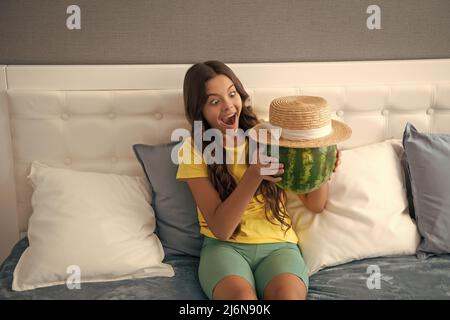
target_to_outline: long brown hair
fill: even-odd
[[[211,127],[204,117],[202,111],[207,100],[206,91],[206,82],[218,75],[226,75],[233,83],[242,100],[242,110],[239,119],[239,128],[244,130],[244,132],[259,123],[259,122],[250,104],[249,97],[242,84],[231,69],[226,65],[219,61],[207,61],[202,63],[197,63],[190,67],[185,76],[183,90],[185,113],[186,117],[192,126],[191,135],[194,139],[194,121],[202,121],[202,125],[203,131],[210,129]],[[274,183],[263,179],[256,192],[256,195],[262,194],[264,198],[265,209],[265,213],[267,220],[274,224],[278,224],[272,219],[274,218],[281,224],[281,228],[286,227],[285,233],[291,227],[290,223],[286,220],[287,216],[285,203],[287,198],[285,191]],[[208,177],[211,182],[218,192],[222,202],[233,192],[237,185],[235,180],[230,173],[227,164],[214,164],[208,165]],[[232,234],[232,238],[236,238],[240,230],[241,224],[239,224]],[[205,148],[210,142],[207,142],[202,139],[202,155]],[[273,217],[268,216],[271,211]],[[258,202],[263,203],[257,197]]]

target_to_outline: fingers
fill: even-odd
[[[336,170],[341,163],[341,160],[338,158],[337,157],[335,164],[335,168],[334,166],[333,172],[336,172]]]
[[[273,174],[275,175],[282,175],[284,172],[284,168],[283,164],[279,163],[281,164],[278,164],[278,168],[276,172],[276,173]]]
[[[278,158],[272,156],[268,156],[264,154],[259,154],[258,162],[262,167],[266,167],[276,165],[280,164]]]
[[[277,163],[272,163],[268,165],[261,165],[260,168],[260,175],[263,176],[267,176],[283,174],[284,172],[283,164]]]
[[[274,172],[266,172],[267,168],[261,168],[262,176],[263,179],[266,180],[276,183],[282,181],[282,177],[278,175],[282,175],[284,172],[284,165],[281,163],[277,163],[276,167],[275,165],[273,171]]]
[[[269,156],[265,153],[258,149],[259,152],[255,151],[252,156],[254,163],[259,169],[259,175],[264,179],[275,183],[280,182],[283,178],[276,176],[284,174],[284,164],[279,162],[278,158],[273,156]]]
[[[271,156],[267,155],[266,151],[263,149],[257,149],[253,151],[253,152],[250,159],[251,159],[251,164],[257,164],[265,166],[271,165],[269,164],[273,163],[278,163],[278,158]]]
[[[263,175],[263,179],[266,180],[276,183],[281,181],[283,179],[280,177],[264,176]]]

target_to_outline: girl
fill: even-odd
[[[275,184],[282,178],[260,174],[260,169],[271,164],[263,165],[258,159],[257,163],[236,161],[231,164],[207,164],[203,161],[199,164],[179,162],[177,179],[186,181],[197,204],[201,235],[205,236],[202,248],[199,267],[199,278],[201,286],[207,296],[211,299],[305,299],[307,294],[308,281],[308,271],[298,247],[298,238],[291,226],[291,220],[286,211],[286,192]],[[214,128],[221,131],[223,138],[222,144],[224,155],[226,150],[234,153],[234,159],[238,158],[238,153],[248,156],[248,139],[237,145],[236,137],[228,134],[231,130],[241,129],[245,131],[260,123],[251,108],[247,103],[249,96],[240,81],[229,67],[217,60],[194,64],[185,75],[183,91],[186,116],[192,127],[191,137],[185,140],[184,144],[191,144],[192,157],[202,157],[203,152],[210,142],[202,141],[201,146],[202,150],[196,150],[194,143],[194,121],[201,121],[203,130]],[[324,209],[328,194],[328,182],[322,187],[308,194],[298,195],[308,209],[318,213]],[[283,164],[279,163],[278,175],[283,173]]]

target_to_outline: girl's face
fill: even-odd
[[[206,91],[207,99],[202,112],[204,117],[211,127],[219,129],[225,136],[226,132],[226,129],[231,129],[235,130],[239,128],[239,118],[242,107],[242,100],[233,83],[226,75],[218,75],[206,82]]]

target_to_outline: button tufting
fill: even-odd
[[[70,117],[68,113],[62,113],[61,115],[61,119],[66,120],[68,120]]]
[[[118,158],[114,156],[111,158],[111,162],[113,163],[117,163],[118,162]]]
[[[344,115],[344,111],[342,110],[338,110],[336,113],[337,116],[342,117]]]
[[[383,109],[381,113],[383,116],[387,116],[389,114],[389,110],[385,109],[384,110]]]
[[[154,115],[155,119],[160,120],[163,118],[163,114],[159,112],[156,112]]]
[[[70,158],[66,158],[64,161],[65,164],[68,165],[72,164],[72,160]]]
[[[108,117],[111,119],[115,119],[117,115],[115,114],[117,113],[112,112],[108,114]]]
[[[429,115],[432,115],[434,113],[434,109],[430,108],[425,112]]]

